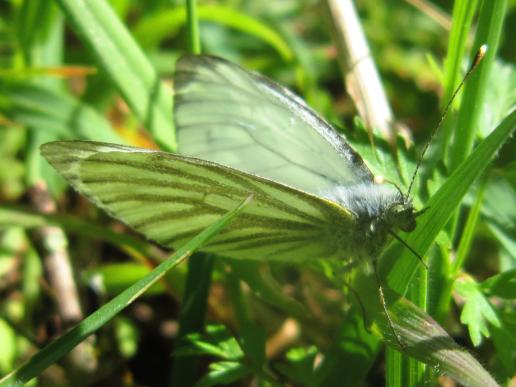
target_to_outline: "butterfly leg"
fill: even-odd
[[[374,267],[374,273],[376,280],[378,288],[380,301],[382,305],[383,310],[387,319],[388,324],[390,328],[397,343],[401,350],[404,350],[407,346],[401,342],[401,336],[397,332],[395,328],[389,312],[387,307],[382,284],[378,272],[377,264],[378,265],[377,260],[375,260]]]

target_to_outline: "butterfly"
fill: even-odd
[[[189,55],[181,58],[176,64],[174,79],[174,118],[178,134],[179,154],[113,144],[85,141],[61,141],[44,144],[40,152],[60,174],[78,191],[108,213],[163,246],[177,248],[251,195],[254,199],[238,217],[199,250],[232,258],[287,261],[292,262],[310,259],[373,260],[396,229],[408,232],[415,229],[417,214],[410,198],[394,186],[375,183],[373,175],[360,156],[331,125],[312,110],[305,102],[288,90],[265,77],[248,71],[236,64],[217,57],[205,55]]]

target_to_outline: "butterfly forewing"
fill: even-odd
[[[269,259],[345,258],[341,246],[350,244],[336,237],[336,230],[352,230],[354,219],[346,210],[329,201],[272,181],[209,162],[167,153],[111,144],[76,141],[65,141],[46,144],[42,147],[42,153],[53,166],[80,192],[109,213],[148,237],[166,246],[177,248],[239,204],[252,193],[253,200],[243,213],[205,246],[204,251],[213,252],[236,258]]]
[[[250,73],[237,65],[219,58],[204,55],[200,56],[186,56],[177,61],[174,79],[174,117],[178,134],[179,152],[183,154],[208,160],[277,181],[317,195],[338,185],[371,181],[373,176],[360,157],[331,127],[302,101],[288,90],[257,74]]]

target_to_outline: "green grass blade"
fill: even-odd
[[[201,44],[199,30],[199,21],[198,17],[197,4],[196,0],[186,0],[187,16],[187,23],[189,34],[189,52],[193,54],[201,54]]]
[[[105,241],[122,248],[130,249],[154,260],[157,262],[161,260],[161,256],[158,249],[141,238],[134,237],[126,233],[118,232],[112,230],[106,227],[99,226],[76,217],[66,215],[46,214],[42,214],[28,209],[4,207],[0,207],[0,230],[6,229],[13,226],[18,226],[30,230],[46,226],[58,226],[70,233],[84,236]]]
[[[175,135],[173,128],[171,108],[172,104],[171,94],[161,82],[158,75],[148,60],[107,2],[100,0],[79,1],[75,0],[59,0],[58,3],[65,14],[67,19],[76,30],[83,41],[91,50],[100,66],[119,91],[133,111],[151,133],[156,141],[164,150],[175,150],[176,146]]]
[[[225,215],[219,220],[196,236],[183,246],[146,276],[104,305],[65,334],[41,350],[26,363],[0,380],[0,386],[20,386],[37,376],[49,366],[54,363],[87,337],[104,325],[164,276],[166,272],[187,258],[198,248],[217,233],[236,216],[242,211],[252,198],[250,196],[236,208]]]
[[[506,7],[505,0],[501,0],[493,4],[484,2],[480,10],[479,28],[476,34],[474,48],[478,49],[482,44],[487,43],[489,47],[488,53],[476,71],[466,83],[455,131],[454,143],[450,151],[450,170],[454,170],[471,152],[477,131],[480,113],[483,110],[479,108],[484,102],[486,94],[488,76],[491,72],[498,46]],[[462,7],[453,15],[461,19],[454,19],[453,26],[462,33],[456,33],[449,45],[448,57],[451,67],[447,66],[446,94],[455,88],[456,79],[459,75],[460,66],[467,34],[470,29],[471,20],[476,8],[474,3],[469,2],[465,9],[463,4],[457,4],[457,7]],[[403,362],[407,371],[403,383],[416,384],[423,382],[426,373],[423,365],[415,360],[404,358]],[[426,309],[426,297],[428,293],[426,287],[428,277],[422,273],[416,286],[412,287],[406,296],[413,300],[420,308]],[[452,231],[449,235],[453,235],[456,223],[456,217],[452,217],[448,229]],[[442,215],[457,213],[454,207],[450,207],[449,212],[443,211]],[[444,147],[448,142],[450,135],[449,130],[444,133],[445,138]],[[421,229],[428,231],[428,225],[420,225]],[[448,102],[449,95],[445,94],[444,104]],[[461,182],[465,187],[469,187],[473,181],[471,183]],[[415,247],[409,238],[408,242],[410,246]],[[428,249],[419,250],[416,246],[416,251],[425,251]],[[426,204],[432,208],[433,203]],[[445,125],[449,129],[451,125]],[[447,148],[443,148],[445,154]]]
[[[195,332],[202,332],[205,324],[206,309],[214,262],[214,258],[206,254],[197,254],[196,257],[188,262],[188,272],[184,295],[182,301],[183,308],[181,310],[179,320],[178,349],[185,345],[190,345],[185,341],[188,335]],[[193,358],[177,357],[171,365],[172,369],[169,380],[169,386],[180,385],[194,385],[201,366],[199,357]],[[189,51],[193,54],[201,54],[201,44],[199,30],[199,21],[196,0],[186,0]]]
[[[496,382],[477,360],[467,351],[454,342],[444,329],[422,310],[404,298],[400,298],[393,304],[389,308],[396,330],[402,333],[406,346],[403,353],[432,367],[436,374],[445,374],[450,376],[462,385],[471,386],[499,386]],[[423,381],[423,375],[409,362],[400,362],[404,367],[400,371],[405,374],[401,382],[397,381],[394,385],[420,385]],[[380,323],[386,333],[389,329],[386,324],[386,319],[382,317]]]
[[[39,131],[46,131],[53,133],[51,137],[72,138],[77,138],[119,143],[123,141],[113,130],[105,118],[100,115],[92,108],[66,93],[50,86],[28,82],[1,82],[0,87],[8,103],[0,105],[0,112],[2,112],[13,121]]]
[[[478,68],[465,85],[463,98],[457,122],[454,144],[450,151],[450,168],[452,171],[471,153],[478,127],[479,120],[487,89],[490,75],[498,49],[500,42],[503,23],[507,7],[507,0],[495,0],[487,2],[483,2],[480,12],[478,30],[475,37],[474,47],[475,51],[483,44],[487,44],[488,50]]]
[[[406,361],[405,362],[403,354],[396,350],[390,348],[386,348],[385,358],[386,364],[385,376],[386,380],[386,386],[392,387],[397,386],[402,386],[404,381],[408,381],[405,371]]]
[[[481,142],[474,151],[451,175],[427,204],[429,208],[418,220],[418,227],[414,232],[403,236],[405,242],[422,255],[426,252],[440,231],[445,225],[452,214],[476,179],[482,174],[496,154],[498,150],[513,133],[516,126],[516,110],[513,110],[488,137]],[[400,293],[404,294],[416,269],[421,264],[410,252],[404,251],[402,256],[386,256],[382,263],[382,269],[390,269],[386,279],[390,287]]]
[[[482,180],[471,209],[464,227],[464,230],[457,250],[456,257],[452,265],[452,273],[454,279],[458,274],[463,266],[467,256],[470,251],[475,234],[476,227],[477,227],[484,198],[484,193],[486,185],[486,180]]]
[[[516,124],[516,111],[513,111],[476,149],[470,156],[450,177],[428,203],[429,209],[420,219],[417,230],[405,238],[406,242],[421,254],[427,250],[439,232],[446,224],[449,218],[477,177],[482,173],[501,146],[514,131]],[[457,352],[451,351],[455,354],[443,362],[443,358],[439,359],[439,352],[430,345],[435,338],[429,336],[424,339],[423,335],[419,338],[420,352],[412,355],[418,359],[434,365],[436,361],[440,363],[440,369],[445,370],[454,377],[461,376],[459,370],[467,363],[481,374],[481,366],[471,357],[457,357],[462,351],[457,346]],[[405,293],[416,268],[419,264],[418,260],[409,253],[405,252],[401,256],[393,254],[386,256],[382,264],[382,270],[390,266],[391,270],[385,279],[390,287],[401,294]],[[399,374],[404,369],[412,370],[416,367],[407,363],[407,368],[398,364],[396,367],[393,363],[390,377],[394,380],[398,380],[391,373]],[[372,294],[375,290],[375,284],[370,284],[368,289],[360,289],[360,294]],[[443,340],[442,345],[456,346],[448,336],[448,345]],[[420,377],[423,371],[422,369],[413,375],[416,379]],[[402,311],[400,309],[392,311],[393,315]],[[368,314],[374,314],[374,310],[369,310]],[[384,334],[389,332],[388,328],[383,330]],[[406,313],[407,319],[412,318]],[[433,358],[434,363],[428,361]],[[379,318],[383,318],[380,312]],[[411,328],[409,323],[407,329]]]
[[[474,16],[477,10],[478,0],[458,0],[454,3],[452,19],[453,21],[450,34],[445,64],[444,92],[440,102],[443,109],[451,98],[454,91],[458,85],[462,76],[462,66],[472,22]],[[443,127],[443,136],[444,138],[442,151],[446,154],[452,133],[453,126],[448,119]]]
[[[445,67],[445,77],[444,84],[445,90],[441,102],[442,106],[446,104],[450,99],[455,89],[458,85],[462,76],[462,64],[470,31],[473,18],[477,9],[478,0],[458,0],[454,3],[452,19],[453,21],[451,28],[446,58]]]
[[[255,37],[271,46],[275,51],[279,53],[284,60],[291,60],[293,57],[293,53],[287,42],[271,27],[244,13],[232,8],[213,4],[215,5],[203,5],[198,7],[198,15],[200,20],[214,22],[248,34]],[[187,16],[184,8],[177,8],[177,9],[162,11],[159,14],[148,17],[137,24],[134,30],[134,35],[144,48],[152,48],[159,44],[164,38],[185,25]]]
[[[199,253],[188,262],[188,272],[184,294],[182,300],[182,307],[180,312],[177,350],[181,350],[184,346],[188,347],[190,345],[186,339],[188,335],[197,332],[202,332],[205,324],[206,309],[208,298],[214,261],[213,257]],[[198,378],[201,368],[200,357],[177,357],[171,362],[172,370],[170,374],[170,386],[182,385],[193,386]]]

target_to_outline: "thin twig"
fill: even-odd
[[[347,90],[354,102],[359,114],[370,129],[393,143],[395,138],[392,129],[393,115],[384,90],[358,17],[351,0],[327,0],[333,26],[336,45],[337,45],[339,62],[345,75],[345,81]]]
[[[65,329],[69,328],[83,319],[83,313],[80,305],[78,293],[74,278],[67,247],[67,239],[62,229],[55,226],[43,226],[36,231],[35,236],[43,256],[43,262],[51,285],[55,295],[56,307]],[[79,375],[90,374],[98,368],[92,342],[93,338],[83,342],[74,349],[67,358],[73,375]],[[44,182],[40,181],[30,191],[30,198],[35,209],[42,213],[49,214],[56,212],[56,206],[50,195]]]

